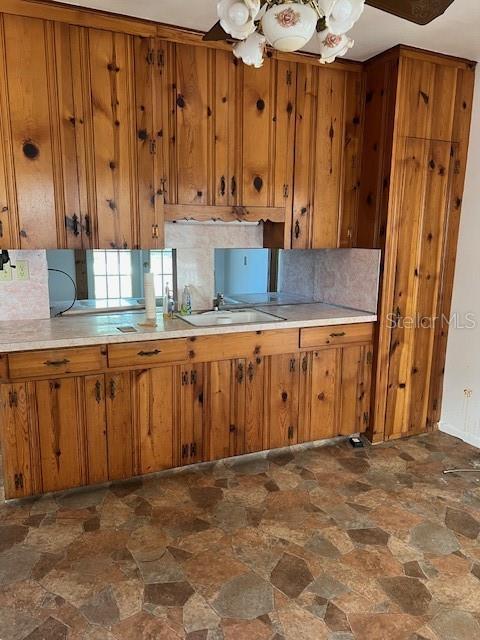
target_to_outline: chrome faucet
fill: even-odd
[[[214,309],[220,309],[223,305],[224,307],[225,301],[224,294],[219,292],[218,292],[216,297],[213,301],[213,305]]]

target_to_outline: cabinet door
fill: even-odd
[[[3,143],[0,152],[0,249],[14,249],[17,245],[16,240],[14,244],[14,236],[12,224],[10,198],[7,186],[6,161],[6,147]],[[5,136],[3,132],[4,128],[2,121],[2,108],[0,102],[0,139],[5,142]],[[0,57],[1,55],[1,30],[0,32]]]
[[[297,442],[298,434],[299,388],[299,364],[300,358],[298,354],[286,354],[269,357],[266,397],[267,431],[268,448],[283,447]]]
[[[91,106],[93,122],[93,178],[95,186],[95,199],[98,248],[133,248],[137,242],[135,224],[138,217],[138,206],[135,181],[135,125],[133,121],[134,115],[134,54],[133,37],[123,34],[100,30],[90,29],[88,35],[88,60],[90,73]]]
[[[134,41],[135,115],[136,148],[137,160],[137,173],[136,180],[138,191],[139,238],[141,249],[162,248],[164,244],[164,200],[163,185],[165,157],[163,139],[165,98],[164,94],[166,90],[163,76],[166,62],[166,51],[163,42],[150,38],[136,37]]]
[[[355,433],[361,433],[365,432],[369,424],[370,389],[371,369],[371,345],[358,345],[358,346],[343,347],[341,355],[341,368],[340,401],[339,410],[340,418],[338,434],[346,436]]]
[[[210,157],[211,143],[212,109],[209,99],[209,59],[210,53],[207,48],[184,44],[177,44],[174,48],[174,59],[171,65],[173,76],[171,84],[174,88],[174,111],[171,125],[170,138],[172,145],[172,158],[171,177],[174,177],[174,184],[169,184],[169,202],[186,205],[190,204],[201,205],[212,204],[209,200],[211,196],[209,185],[211,165]]]
[[[204,365],[200,364],[193,367],[181,367],[177,368],[178,375],[177,379],[180,391],[179,398],[179,435],[178,462],[181,466],[203,461],[204,455]]]
[[[5,491],[5,495],[7,499],[19,498],[40,493],[42,489],[41,483],[40,462],[38,451],[38,436],[35,412],[35,394],[33,382],[10,385],[5,384],[0,386],[0,409],[1,413],[0,428],[1,447],[3,456],[3,476]]]
[[[364,87],[362,74],[335,69],[322,68],[301,64],[298,69],[297,82],[298,97],[295,152],[295,188],[293,210],[292,248],[335,248],[339,246],[353,246],[355,241],[360,169],[360,152],[363,123],[363,99]]]
[[[48,47],[51,42],[47,23],[42,20],[3,14],[5,68],[0,74],[4,76],[2,90],[6,92],[8,112],[5,117],[9,131],[4,133],[11,145],[20,245],[21,249],[54,248],[58,247],[57,228],[57,215],[58,199],[55,192],[56,187],[54,161],[55,150],[52,138],[52,131],[56,124],[48,91],[48,79],[52,80]]]
[[[109,479],[108,468],[107,425],[105,383],[105,378],[102,374],[98,376],[88,376],[83,379],[82,395],[85,408],[85,425],[87,476],[87,484],[96,484],[105,482]]]
[[[287,209],[291,200],[293,182],[296,64],[278,61],[266,58],[262,69],[243,66],[243,103],[242,142],[243,159],[240,204],[244,206],[281,207]]]
[[[309,389],[309,403],[310,415],[308,440],[312,441],[334,437],[338,434],[340,413],[340,389],[343,382],[341,378],[341,362],[342,349],[324,349],[311,353],[311,379]]]
[[[206,457],[210,460],[216,460],[244,453],[245,385],[245,360],[228,360],[218,362],[213,362],[206,365],[207,376],[206,381],[206,418],[207,446]]]
[[[407,138],[403,155],[399,163],[401,191],[398,195],[399,213],[395,288],[393,294],[391,317],[394,325],[391,331],[386,419],[387,435],[397,437],[419,433],[427,429],[428,400],[428,390],[434,355],[434,342],[442,273],[443,249],[450,193],[450,186],[455,157],[455,148],[448,142],[422,140]]]
[[[170,468],[175,467],[174,450],[174,441],[176,434],[176,396],[177,392],[176,383],[176,368],[170,366],[135,372],[136,424],[136,431],[138,455],[138,473],[145,474]]]
[[[213,204],[220,206],[231,206],[238,203],[238,194],[237,183],[239,176],[239,151],[241,144],[241,117],[240,108],[242,68],[231,51],[211,50],[212,64],[214,140],[213,195]]]
[[[41,465],[44,492],[55,491],[85,484],[86,478],[84,460],[83,410],[81,399],[81,379],[77,378],[59,379],[40,381],[35,383]]]
[[[107,374],[106,379],[106,402],[107,424],[108,460],[109,478],[113,480],[124,479],[134,475],[133,454],[133,422],[132,399],[132,384],[130,371],[117,374]]]
[[[267,446],[265,442],[265,379],[266,359],[259,356],[254,359],[246,360],[245,381],[245,407],[244,411],[245,415],[244,421],[245,441],[245,453],[261,451]]]

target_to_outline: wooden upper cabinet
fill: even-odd
[[[103,248],[134,248],[137,243],[135,224],[138,213],[138,204],[135,191],[135,169],[134,82],[134,42],[131,36],[119,33],[90,29],[88,33],[88,60],[90,75],[91,104],[93,133],[92,164],[91,169],[95,187],[95,197],[97,245]]]
[[[262,68],[243,67],[242,98],[242,173],[240,203],[246,207],[253,206],[286,208],[287,202],[291,202],[293,186],[293,153],[294,149],[296,82],[297,64],[279,61],[267,57]]]
[[[5,150],[4,146],[0,151],[0,249],[8,249],[17,246],[13,239],[12,226],[10,197],[7,184],[7,177],[5,163],[6,161]],[[4,137],[2,131],[1,106],[0,108],[0,137],[3,141]]]
[[[292,248],[330,248],[354,246],[355,240],[359,185],[363,114],[363,78],[360,72],[326,68],[307,64],[299,64],[297,79],[297,118],[295,152],[295,186],[293,206]]]

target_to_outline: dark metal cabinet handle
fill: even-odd
[[[111,400],[114,400],[116,397],[116,390],[117,392],[116,385],[116,381],[113,379],[111,379],[110,382],[110,396]]]
[[[237,373],[237,380],[239,384],[242,384],[244,379],[244,368],[243,364],[239,364],[238,366]]]
[[[223,196],[225,195],[226,189],[226,180],[224,176],[222,176],[220,180],[220,195]]]
[[[141,351],[136,355],[143,357],[149,357],[157,355],[161,353],[161,350],[157,349],[156,349],[152,351]]]
[[[84,216],[85,228],[85,233],[87,237],[90,237],[91,235],[91,226],[90,217],[88,214]]]
[[[296,368],[296,363],[295,359],[292,358],[290,361],[290,367],[289,365],[290,372],[295,372]]]
[[[235,176],[232,176],[231,181],[231,195],[234,196],[235,196],[237,187],[236,180]]]
[[[340,337],[344,337],[346,334],[346,332],[341,332],[337,333],[331,333],[330,336],[332,338]]]
[[[95,398],[97,403],[100,404],[101,402],[101,384],[99,380],[98,379],[95,385]]]
[[[298,223],[298,219],[295,224],[294,231],[295,238],[298,239],[300,236],[301,230],[299,222]]]
[[[66,359],[56,361],[52,360],[48,360],[43,363],[44,365],[54,367],[62,366],[66,365],[70,363],[70,360],[65,358]]]
[[[308,369],[308,360],[307,356],[305,356],[302,361],[302,371],[305,373],[307,373]]]

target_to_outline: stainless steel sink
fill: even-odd
[[[178,316],[184,321],[192,325],[200,327],[219,326],[238,324],[269,323],[281,322],[285,319],[254,309],[244,309],[242,310],[232,310],[213,311],[187,316]]]

